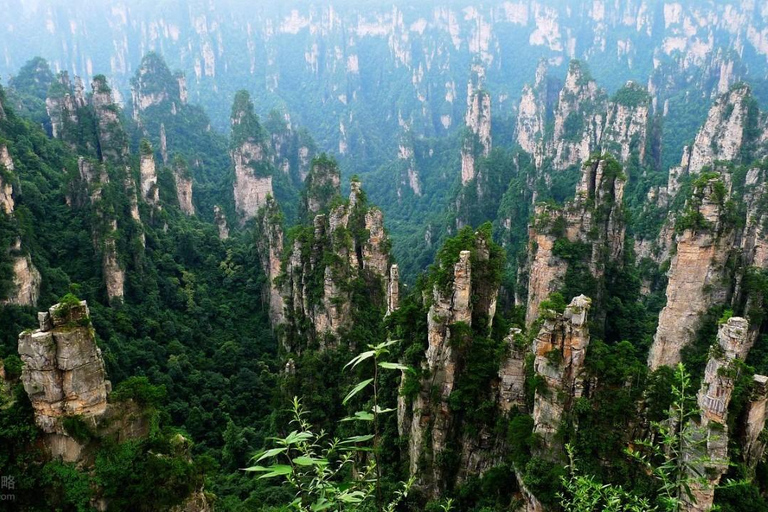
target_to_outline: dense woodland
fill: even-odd
[[[692,463],[678,449],[683,443],[698,449],[706,442],[680,427],[700,415],[696,398],[721,327],[733,317],[746,317],[758,338],[747,357],[722,370],[731,385],[726,427],[730,461],[713,496],[722,511],[768,510],[768,467],[763,459],[748,464],[738,437],[755,386],[752,375],[768,375],[767,268],[743,267],[733,256],[721,266],[738,278],[739,293],[709,305],[678,365],[650,369],[647,362],[666,297],[668,273],[677,245],[659,260],[638,254],[635,242],[716,230],[701,207],[714,197],[720,208],[716,236],[744,229],[768,207],[763,188],[753,203],[751,174],[768,172],[758,97],[762,82],[745,99],[744,144],[739,156],[680,176],[678,193],[663,205],[648,198],[666,184],[683,144],[693,142],[712,103],[670,99],[671,115],[648,114],[646,139],[631,138],[629,156],[620,160],[621,144],[563,166],[525,151],[515,137],[515,116],[503,115],[487,120],[495,145],[485,154],[470,125],[444,135],[403,133],[398,142],[411,150],[411,159],[385,160],[390,142],[362,135],[370,154],[355,165],[324,152],[329,130],[310,124],[299,126],[278,109],[261,118],[254,111],[266,101],[253,92],[237,91],[231,106],[232,129],[227,133],[214,129],[205,108],[184,100],[179,79],[158,53],[148,53],[132,81],[136,94],[123,108],[93,100],[108,92],[107,78],[96,76],[73,120],[53,120],[50,99],[68,97],[74,89],[41,58],[31,60],[0,88],[0,146],[7,147],[14,169],[0,163],[0,182],[13,186],[14,211],[0,214],[0,300],[14,295],[14,259],[28,255],[41,277],[36,305],[0,304],[0,475],[16,476],[15,507],[26,510],[113,510],[358,510],[497,511],[526,510],[532,494],[544,510],[684,510]],[[49,456],[23,381],[18,334],[37,328],[37,311],[85,299],[111,387],[110,403],[137,403],[151,426],[145,438],[119,442],[96,433],[75,415],[65,426],[68,435],[94,448],[91,463],[67,463]],[[589,342],[579,375],[583,389],[567,403],[552,450],[533,425],[537,400],[568,393],[547,388],[538,355],[529,349],[546,326],[563,320],[573,297],[590,296]],[[565,265],[558,287],[539,304],[535,322],[525,318],[536,233],[553,239],[552,258]],[[570,237],[572,213],[624,226],[616,259],[603,254],[610,243],[594,227],[583,240]],[[248,217],[235,197],[241,166],[256,180],[270,178],[270,193]],[[524,395],[509,409],[498,407],[503,366],[519,352]],[[561,140],[577,144],[601,104],[584,102],[563,124]],[[442,397],[431,351],[439,324],[454,377],[448,396]],[[629,84],[599,100],[636,111],[652,101],[646,89]],[[620,196],[601,197],[584,182],[589,166],[601,167],[601,179],[622,183]],[[124,293],[116,299],[105,285],[110,246],[124,272]],[[462,261],[471,268],[467,317],[454,319]],[[156,202],[125,185],[142,182],[146,156],[156,164]],[[466,182],[459,178],[466,140],[473,140],[474,175]],[[410,164],[418,167],[421,193],[400,186]],[[554,99],[547,106],[541,138],[555,138]],[[191,180],[193,212],[185,211],[179,196],[184,179]],[[84,180],[83,161],[104,170],[99,184]],[[400,269],[399,302],[391,303],[392,263]],[[421,448],[402,418],[426,425]],[[180,508],[194,492],[203,496],[207,508]],[[274,321],[274,288],[282,294],[284,318]],[[376,112],[363,112],[357,130],[376,125]],[[554,72],[543,88],[558,91],[566,78]],[[584,84],[594,83],[586,65],[575,62],[568,71],[578,68]],[[277,253],[279,276],[270,276],[270,250]],[[555,368],[564,356],[555,350],[543,356]],[[369,264],[369,253],[383,257],[383,269]],[[691,81],[675,89],[683,97],[694,87]],[[112,112],[118,121],[105,127],[104,112]],[[438,436],[443,436],[443,450],[430,450]],[[134,102],[161,96],[140,109]],[[304,113],[293,118],[316,119],[322,114]],[[383,210],[385,230],[374,222]],[[443,431],[433,425],[448,416]]]

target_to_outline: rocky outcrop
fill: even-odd
[[[32,262],[30,255],[22,253],[21,248],[21,240],[17,239],[15,245],[11,248],[11,252],[13,264],[13,288],[10,294],[4,301],[0,301],[0,303],[17,305],[22,306],[35,306],[39,297],[42,280],[41,275]]]
[[[644,162],[650,121],[651,98],[645,88],[631,81],[619,90],[609,104],[606,125],[600,137],[600,145],[602,150],[612,153],[622,162],[627,162],[633,153],[637,154],[640,162]]]
[[[539,304],[561,287],[569,266],[568,258],[572,258],[574,251],[567,248],[580,247],[592,277],[599,282],[604,277],[605,267],[610,262],[620,262],[624,250],[625,227],[623,208],[623,194],[626,180],[620,165],[612,156],[606,154],[589,160],[582,166],[582,178],[577,186],[576,197],[561,208],[548,205],[536,206],[534,220],[529,230],[528,281],[528,293],[526,309],[526,324],[531,325],[539,315]],[[601,297],[597,296],[593,299],[599,301]]]
[[[392,264],[390,267],[389,280],[387,288],[387,314],[390,314],[398,309],[400,297],[399,286],[399,269],[397,264]]]
[[[552,165],[557,170],[562,170],[587,160],[592,152],[599,147],[600,137],[605,126],[606,114],[606,95],[597,85],[581,62],[571,61],[563,88],[560,93],[554,113],[554,126],[552,139],[547,144],[546,154],[552,156]]]
[[[735,235],[725,216],[726,202],[730,193],[730,181],[727,174],[716,174],[712,177],[703,176],[694,185],[694,191],[678,224],[681,233],[677,239],[677,249],[672,259],[668,274],[667,301],[659,316],[659,322],[648,360],[649,368],[655,369],[662,365],[673,366],[680,362],[680,351],[695,339],[702,315],[711,307],[726,302],[730,286],[726,279],[726,264],[735,240]]]
[[[562,314],[548,311],[533,347],[535,356],[534,367],[535,374],[542,379],[543,384],[542,389],[536,389],[533,412],[534,432],[542,441],[537,450],[540,457],[553,461],[562,461],[565,455],[556,435],[565,413],[572,408],[574,400],[582,396],[584,384],[583,378],[581,374],[590,338],[587,318],[592,300],[582,295],[574,298]]]
[[[290,176],[296,184],[303,182],[309,172],[312,159],[316,156],[317,150],[314,142],[308,132],[304,129],[295,129],[288,113],[280,113],[272,111],[266,123],[270,136],[271,152],[271,161],[276,169]]]
[[[32,262],[30,255],[23,252],[20,238],[16,238],[15,242],[8,249],[12,263],[12,278],[13,286],[5,300],[0,300],[0,304],[10,304],[24,306],[34,306],[38,299],[42,280],[39,272]],[[0,215],[4,214],[13,217],[15,208],[13,181],[14,164],[6,145],[0,143]]]
[[[268,197],[273,194],[272,181],[272,165],[270,161],[269,146],[266,136],[253,109],[253,105],[247,92],[239,91],[235,98],[232,110],[231,121],[232,132],[231,139],[231,157],[235,172],[234,194],[236,209],[243,222],[253,218],[261,207],[265,205]]]
[[[223,211],[219,205],[214,205],[213,211],[214,215],[214,223],[217,228],[219,237],[221,240],[225,240],[229,238],[229,230],[227,222],[226,216]]]
[[[716,160],[738,161],[744,144],[750,105],[751,91],[747,85],[741,84],[733,88],[728,92],[717,99],[715,103],[709,111],[707,119],[697,135],[691,150],[688,168],[689,173],[698,173],[704,166],[711,165]]]
[[[498,372],[499,380],[499,407],[505,414],[514,409],[524,411],[526,406],[525,395],[525,358],[529,348],[521,329],[512,327],[504,340],[507,347],[507,354]]]
[[[339,204],[326,214],[315,214],[312,227],[306,226],[302,234],[295,238],[284,259],[286,263],[278,280],[284,303],[285,321],[283,340],[287,351],[302,351],[308,343],[322,350],[334,346],[350,326],[355,308],[360,307],[355,301],[353,281],[363,279],[367,288],[366,307],[379,307],[383,317],[393,303],[392,290],[397,294],[397,286],[390,281],[391,271],[389,264],[389,240],[383,228],[383,215],[379,209],[368,204],[360,183],[353,180],[348,202],[338,200],[337,170],[333,161],[333,169],[329,168],[328,163],[320,156],[306,180],[305,205],[315,211],[322,211],[333,200]],[[265,246],[259,250],[265,270],[275,277],[282,247],[282,231],[277,232],[280,220],[277,214],[268,215],[265,207],[262,223],[270,216],[270,221],[263,225],[261,239]],[[271,304],[283,304],[275,296]]]
[[[721,478],[729,467],[728,452],[728,430],[727,419],[728,409],[737,374],[736,362],[746,357],[747,348],[748,323],[745,318],[733,317],[719,327],[716,344],[712,347],[697,400],[701,413],[699,421],[687,426],[693,439],[697,441],[685,454],[692,465],[690,472],[690,497],[683,493],[683,511],[709,511],[712,507],[715,489]]]
[[[79,77],[75,77],[76,88],[73,89],[67,71],[62,71],[50,87],[46,101],[46,110],[51,122],[52,134],[53,138],[61,138],[72,145],[76,140],[73,130],[77,127],[79,120],[78,110],[86,106],[82,82]]]
[[[453,278],[449,288],[441,290],[436,286],[432,292],[432,303],[428,315],[428,334],[425,367],[431,377],[422,390],[413,401],[409,449],[410,471],[411,475],[418,476],[425,486],[437,488],[444,479],[437,459],[447,446],[451,417],[448,402],[448,398],[453,390],[457,374],[457,356],[450,343],[451,325],[460,322],[470,325],[472,317],[470,301],[471,293],[471,274],[470,251],[462,251],[453,269]],[[430,472],[420,471],[421,459],[427,459],[425,466],[430,468]],[[431,395],[432,388],[438,390],[436,396]]]
[[[282,221],[282,214],[276,200],[269,195],[266,205],[260,210],[258,217],[259,235],[257,239],[257,247],[261,260],[264,273],[267,279],[268,285],[264,290],[269,306],[270,319],[274,328],[285,322],[284,310],[285,306],[282,291],[276,281],[282,271],[281,264],[284,248],[284,243]]]
[[[489,92],[482,90],[476,90],[470,99],[465,119],[467,132],[464,137],[461,153],[461,184],[465,185],[476,177],[476,158],[488,156],[491,149],[491,98]]]
[[[168,68],[164,60],[157,53],[151,52],[143,57],[140,66],[131,81],[132,113],[134,120],[141,122],[141,114],[149,108],[165,104],[171,112],[175,114],[180,106],[186,103],[187,94],[184,74],[173,75]]]
[[[310,170],[305,183],[304,207],[306,212],[311,217],[319,213],[327,211],[330,201],[338,195],[340,190],[340,172],[337,164],[335,160],[323,154],[313,159]]]
[[[19,353],[24,365],[21,379],[34,409],[35,421],[44,433],[51,435],[48,443],[55,456],[63,456],[68,462],[79,458],[80,446],[67,432],[65,419],[77,417],[88,425],[95,427],[97,418],[104,414],[107,408],[107,395],[111,387],[106,375],[100,349],[96,345],[87,306],[84,301],[61,303],[38,315],[40,328],[32,332],[26,331],[19,336]]]
[[[400,165],[400,178],[397,185],[398,197],[402,197],[403,191],[408,187],[414,195],[418,196],[422,195],[421,185],[418,168],[417,168],[413,143],[413,136],[410,131],[406,131],[400,138],[397,158]]]
[[[76,191],[81,195],[84,189],[87,197],[82,201],[90,203],[97,213],[98,222],[94,222],[93,229],[93,241],[95,247],[101,254],[103,276],[108,298],[111,303],[121,301],[124,295],[125,272],[119,261],[115,239],[118,223],[108,210],[103,207],[102,189],[109,184],[109,176],[103,163],[96,162],[80,157],[78,161],[79,178],[80,190]],[[77,203],[81,203],[78,198]]]
[[[523,150],[532,155],[539,155],[541,148],[541,144],[543,140],[547,113],[547,81],[546,72],[547,66],[545,61],[540,61],[536,71],[535,80],[533,85],[526,84],[523,89],[518,107],[515,130],[517,143]],[[540,164],[540,159],[535,160]]]
[[[472,246],[458,252],[452,266],[435,269],[438,276],[431,290],[423,291],[427,320],[426,349],[422,366],[423,376],[419,390],[412,398],[400,401],[398,415],[399,429],[408,435],[408,453],[411,473],[427,495],[436,496],[445,488],[470,476],[480,474],[499,462],[500,446],[505,441],[495,437],[488,426],[465,428],[465,418],[451,405],[452,396],[466,369],[468,354],[472,349],[473,336],[488,336],[495,314],[499,283],[489,276],[489,269],[498,264],[498,247],[491,248],[490,234],[479,230],[471,242]],[[511,409],[517,389],[512,370],[504,370],[517,366],[508,360],[499,375],[502,385],[494,381],[489,399],[498,401],[498,409],[503,413]],[[455,465],[447,465],[440,462],[444,457],[456,457]]]
[[[768,377],[761,375],[754,375],[751,393],[741,418],[739,440],[742,447],[742,459],[748,471],[748,476],[753,477],[758,463],[762,461],[766,446],[766,442],[761,434],[764,430],[768,416]]]
[[[155,208],[160,208],[159,201],[159,188],[157,182],[157,175],[153,149],[147,140],[143,140],[140,149],[140,181],[141,197],[151,206]]]
[[[192,176],[187,164],[183,159],[177,157],[173,164],[173,172],[176,190],[177,198],[181,211],[188,215],[194,215],[195,211],[193,203],[193,185]]]

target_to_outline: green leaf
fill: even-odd
[[[380,362],[379,365],[382,368],[387,369],[391,369],[407,371],[411,369],[407,366],[399,363],[385,362]]]
[[[360,354],[348,362],[343,368],[345,369],[351,365],[353,369],[360,363],[374,356],[376,351],[370,350],[372,351],[367,351]]]
[[[273,457],[287,451],[287,446],[282,448],[276,448],[270,449],[266,451],[261,454],[257,454],[254,458],[259,457],[255,462],[259,462],[267,458]]]
[[[381,414],[395,411],[397,409],[392,408],[388,408],[382,409],[380,406],[376,405],[373,409],[377,414]]]
[[[261,479],[273,478],[274,477],[288,475],[293,472],[293,468],[289,465],[274,465],[267,468],[269,472],[259,477]]]
[[[341,442],[341,444],[349,444],[369,441],[370,440],[374,438],[374,434],[368,434],[370,435],[366,435],[354,436],[350,437]]]
[[[315,465],[320,466],[324,466],[328,464],[328,460],[322,459],[314,458],[306,456],[299,456],[292,460],[294,464],[301,466],[311,466]]]
[[[241,469],[244,471],[253,472],[263,472],[268,471],[271,469],[266,467],[260,466],[256,465],[258,466],[253,466],[246,468]]]
[[[341,420],[342,422],[353,421],[373,421],[374,415],[369,412],[365,411],[357,411],[353,417],[347,417]]]
[[[346,405],[348,401],[362,390],[367,386],[373,382],[373,379],[367,379],[357,384],[345,397],[342,402],[343,405]]]

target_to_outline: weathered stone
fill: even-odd
[[[499,406],[502,412],[507,413],[514,408],[525,410],[525,355],[529,348],[523,345],[524,337],[521,330],[517,328],[511,328],[504,340],[508,348],[507,354],[499,370]]]
[[[397,264],[393,264],[390,268],[389,280],[387,290],[387,314],[390,314],[399,308],[399,269]]]
[[[752,392],[742,417],[743,421],[740,443],[742,447],[742,459],[753,477],[756,466],[763,458],[766,444],[761,435],[765,428],[768,415],[768,377],[761,375],[754,375]]]
[[[733,317],[719,327],[717,342],[711,350],[701,387],[697,399],[701,414],[698,424],[693,422],[687,426],[693,438],[699,441],[683,454],[693,466],[689,470],[691,494],[690,498],[684,493],[682,497],[683,504],[682,511],[709,511],[712,507],[715,488],[728,468],[728,431],[727,418],[728,408],[737,375],[735,366],[737,358],[743,360],[746,356],[748,332],[749,328],[747,320],[739,317]]]
[[[226,217],[223,211],[219,205],[214,205],[213,212],[214,210],[214,222],[217,227],[218,232],[220,240],[225,240],[229,238],[229,230]]]
[[[583,390],[583,378],[581,374],[590,338],[587,322],[587,317],[591,304],[590,299],[582,295],[574,298],[562,314],[549,312],[535,340],[533,349],[535,354],[534,369],[536,375],[543,379],[545,390],[537,390],[535,394],[533,414],[535,434],[541,437],[541,445],[536,449],[539,456],[552,461],[562,461],[565,455],[556,435],[564,414],[572,408],[574,400],[582,396]]]
[[[528,282],[528,295],[526,309],[526,324],[531,325],[539,315],[539,304],[560,287],[568,269],[568,262],[555,254],[555,244],[560,237],[571,243],[587,244],[592,248],[587,262],[592,276],[599,282],[603,277],[608,262],[621,263],[624,248],[625,224],[622,204],[625,180],[618,162],[611,157],[604,155],[587,161],[582,167],[582,175],[573,200],[568,202],[561,208],[554,208],[547,205],[538,205],[535,210],[534,220],[529,229],[529,251],[527,268]],[[554,232],[553,228],[559,225],[563,232]],[[595,300],[599,301],[601,297],[596,295]]]
[[[145,153],[143,150],[140,159],[140,179],[141,195],[147,203],[154,207],[159,207],[159,188],[157,184],[157,176],[154,155],[150,145]]]
[[[19,338],[19,354],[25,365],[22,371],[22,382],[35,411],[35,421],[46,434],[67,435],[62,420],[70,416],[79,416],[87,421],[103,414],[107,406],[106,396],[109,388],[100,351],[97,346],[90,326],[87,306],[84,301],[77,305],[57,305],[51,308],[41,323],[43,327],[49,329],[22,333]],[[58,452],[73,454],[71,443],[60,440]]]
[[[702,315],[715,304],[722,304],[726,301],[727,284],[724,280],[726,270],[725,265],[734,242],[734,232],[729,229],[721,229],[723,208],[727,197],[722,197],[723,178],[713,178],[696,190],[687,207],[699,213],[706,224],[702,229],[688,228],[677,239],[677,250],[672,259],[668,274],[667,301],[659,316],[659,322],[648,360],[649,367],[653,370],[663,365],[674,366],[680,361],[680,351],[694,340]]]
[[[174,164],[174,176],[178,201],[180,209],[187,215],[194,215],[195,211],[193,203],[193,197],[192,176],[185,162],[181,160],[177,160]]]

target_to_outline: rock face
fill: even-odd
[[[417,476],[426,484],[436,489],[444,480],[437,457],[446,449],[451,418],[447,399],[453,390],[456,378],[456,356],[450,344],[451,331],[449,325],[460,322],[471,325],[472,311],[470,306],[471,286],[470,251],[462,251],[454,267],[451,287],[444,292],[437,288],[433,290],[432,304],[428,314],[428,343],[426,353],[426,368],[432,376],[431,383],[439,391],[436,397],[430,396],[430,389],[422,390],[413,401],[409,449],[410,471],[411,475]],[[419,470],[421,458],[427,459],[426,466],[432,470],[428,473]],[[427,435],[430,428],[431,436]]]
[[[521,411],[525,411],[525,357],[528,350],[522,330],[512,327],[505,340],[508,350],[507,356],[499,370],[499,405],[502,411],[507,413],[516,408]]]
[[[399,269],[397,263],[390,266],[389,281],[387,291],[387,315],[398,309],[400,297],[399,296]]]
[[[103,163],[96,162],[80,157],[78,161],[79,176],[82,189],[86,190],[88,194],[85,200],[95,207],[98,217],[102,220],[103,226],[93,225],[93,240],[95,248],[101,253],[102,261],[102,270],[105,285],[110,302],[122,301],[124,294],[125,273],[119,261],[115,240],[115,233],[118,228],[117,221],[101,208],[99,206],[102,200],[102,188],[109,184],[109,176]]]
[[[702,413],[698,425],[690,424],[693,436],[701,442],[686,454],[694,463],[695,470],[689,475],[695,480],[690,483],[693,500],[683,494],[684,511],[709,511],[712,507],[715,487],[728,468],[728,435],[727,414],[737,372],[735,366],[737,359],[744,359],[748,350],[747,341],[749,328],[747,320],[739,317],[733,317],[719,327],[716,343],[711,350],[697,400]],[[696,463],[697,459],[708,458],[707,462]],[[697,481],[700,475],[704,478],[705,482]]]
[[[327,157],[323,154],[315,159],[312,163],[311,168],[305,183],[305,198],[304,206],[307,214],[311,217],[327,210],[331,200],[338,195],[340,188],[340,174],[338,166],[334,160]]]
[[[268,196],[266,205],[260,211],[258,215],[260,232],[257,241],[257,246],[264,272],[269,284],[265,291],[268,295],[270,318],[273,328],[285,322],[285,305],[282,292],[276,280],[281,273],[281,261],[284,249],[282,218],[279,206],[273,196]]]
[[[30,256],[22,251],[21,239],[17,238],[9,250],[13,266],[13,288],[9,294],[0,304],[10,304],[24,306],[34,306],[38,300],[41,283],[41,275],[33,264]],[[15,206],[13,194],[14,190],[11,180],[13,179],[14,163],[7,148],[4,144],[0,144],[0,215],[7,215],[13,218]]]
[[[243,222],[253,218],[261,207],[266,204],[267,197],[273,194],[272,183],[272,166],[269,153],[269,145],[264,132],[253,109],[253,105],[247,92],[241,91],[236,95],[232,110],[231,120],[232,132],[232,143],[231,156],[235,171],[234,195],[236,208]]]
[[[534,85],[525,84],[518,107],[518,113],[516,121],[516,141],[523,150],[532,155],[538,155],[541,149],[540,144],[543,139],[547,113],[547,89],[546,62],[542,60],[537,68]]]
[[[635,247],[639,257],[647,257],[660,264],[667,259],[675,247],[674,225],[679,212],[673,210],[673,201],[680,191],[688,175],[693,179],[703,171],[717,165],[721,161],[730,161],[734,163],[748,163],[752,160],[765,156],[766,147],[760,142],[758,134],[766,134],[765,119],[761,119],[749,87],[740,83],[718,97],[709,111],[705,122],[697,134],[693,144],[684,148],[680,164],[670,169],[667,186],[650,189],[648,206],[660,210],[667,220],[661,229],[661,235],[650,240],[636,240]],[[747,203],[755,205],[755,192],[765,186],[765,175],[754,169],[747,181],[748,192],[744,198]],[[749,252],[760,246],[759,235],[753,230],[744,234],[743,242],[751,246],[744,248]],[[747,216],[753,216],[757,211],[754,206],[748,206],[753,213]],[[748,127],[750,123],[754,124],[756,120],[757,126]]]
[[[193,187],[192,176],[186,163],[182,158],[178,158],[174,161],[173,170],[176,189],[178,203],[181,210],[187,215],[194,215],[195,211],[193,203]]]
[[[279,114],[273,110],[266,123],[270,136],[271,158],[274,168],[290,176],[294,183],[298,184],[304,181],[309,172],[312,159],[316,156],[317,150],[316,145],[306,130],[294,128],[289,114]]]
[[[593,150],[598,146],[605,123],[606,101],[605,94],[592,79],[581,62],[571,61],[564,86],[560,93],[554,113],[554,127],[553,136],[546,153],[552,156],[552,165],[557,170],[562,170],[588,159]]]
[[[223,211],[219,205],[214,205],[213,212],[214,210],[214,222],[217,227],[220,240],[225,240],[229,238],[229,230],[226,217]]]
[[[157,176],[153,150],[149,142],[143,141],[141,149],[140,162],[140,180],[141,196],[150,206],[159,208],[159,189],[157,183]]]
[[[609,102],[606,94],[591,78],[584,64],[579,61],[571,61],[565,82],[552,108],[552,82],[546,78],[546,65],[543,61],[537,69],[534,85],[524,86],[518,109],[516,128],[516,139],[521,148],[532,156],[537,168],[543,168],[545,159],[551,161],[552,170],[559,171],[580,164],[597,151],[610,152],[622,163],[626,163],[632,154],[637,154],[641,162],[646,158],[645,152],[649,129],[651,97],[642,86],[629,81]],[[546,120],[551,116],[554,121],[551,131],[545,130]]]
[[[468,107],[465,120],[467,130],[462,147],[461,158],[461,182],[464,186],[476,176],[476,159],[481,156],[488,156],[491,149],[491,98],[489,92],[477,88],[468,99]],[[474,89],[470,83],[469,90]]]
[[[680,362],[680,351],[695,339],[701,316],[713,305],[725,303],[729,291],[725,265],[734,244],[734,233],[724,219],[725,205],[729,195],[730,182],[725,174],[709,179],[704,178],[697,181],[693,194],[686,207],[685,219],[689,219],[677,241],[677,250],[672,259],[668,274],[667,301],[660,314],[658,326],[648,358],[649,368],[655,369],[662,365],[673,366]]]
[[[53,138],[61,138],[72,145],[74,140],[72,130],[79,122],[78,110],[86,105],[82,82],[79,77],[75,77],[76,88],[73,89],[67,71],[60,72],[50,89],[46,101],[46,110],[51,121],[52,133]]]
[[[169,102],[171,111],[176,113],[177,107],[185,103],[187,98],[186,83],[183,74],[172,75],[164,61],[158,54],[151,52],[143,57],[141,64],[131,82],[132,112],[134,120],[139,121],[141,114],[149,108]]]
[[[692,147],[688,164],[688,173],[698,173],[705,165],[710,165],[716,160],[738,161],[745,141],[745,130],[747,126],[747,118],[749,114],[749,99],[752,93],[747,85],[739,85],[718,98],[710,110],[704,125],[698,133]]]
[[[556,434],[564,414],[572,408],[575,399],[583,395],[583,381],[581,373],[586,355],[586,350],[590,340],[587,317],[592,301],[583,295],[574,298],[562,314],[549,312],[535,340],[533,349],[535,354],[534,371],[545,383],[545,391],[537,389],[534,399],[533,417],[534,421],[534,432],[543,441],[538,449],[539,456],[552,461],[561,461],[565,454],[556,438]]]
[[[504,441],[496,438],[485,425],[479,431],[465,429],[462,416],[452,409],[451,396],[464,372],[473,336],[488,336],[495,314],[499,283],[487,277],[488,269],[497,263],[495,253],[491,257],[489,234],[480,231],[474,234],[473,251],[463,250],[458,253],[455,263],[449,268],[444,267],[439,271],[448,281],[438,280],[430,291],[424,291],[425,306],[429,305],[427,312],[427,335],[425,356],[422,366],[426,378],[422,379],[420,390],[411,398],[399,402],[398,429],[408,436],[408,451],[411,475],[417,478],[418,485],[430,496],[435,496],[452,483],[461,481],[470,475],[481,474],[499,461],[500,446]],[[508,412],[517,400],[516,362],[508,359],[497,377],[504,384],[492,383],[494,390],[489,398],[498,402],[498,410]],[[448,466],[439,462],[447,456],[457,457],[456,466]]]
[[[591,275],[598,281],[602,279],[608,262],[620,262],[624,247],[625,226],[622,202],[625,182],[622,168],[614,158],[607,154],[590,160],[583,165],[581,181],[578,185],[575,198],[560,208],[544,205],[537,206],[533,223],[529,229],[528,292],[526,311],[526,324],[531,325],[539,315],[539,304],[551,294],[559,289],[568,270],[568,262],[561,251],[567,246],[580,246],[585,248],[586,258]]]
[[[622,162],[627,162],[633,152],[637,153],[640,162],[644,162],[648,132],[648,126],[650,119],[651,98],[644,87],[629,81],[616,95],[609,104],[606,124],[600,138],[600,144],[602,151],[612,152]]]
[[[410,189],[415,196],[422,196],[422,187],[416,162],[413,141],[413,135],[408,129],[401,135],[398,150],[397,158],[400,165],[400,179],[398,182],[398,197],[402,196],[403,192],[406,188]]]
[[[79,450],[72,445],[78,443],[67,434],[64,419],[77,416],[88,424],[95,426],[96,418],[104,414],[107,408],[107,394],[111,388],[106,376],[101,352],[96,345],[87,307],[85,301],[74,304],[64,303],[55,305],[47,312],[38,314],[40,327],[37,331],[21,333],[19,340],[19,354],[25,365],[22,372],[22,382],[34,409],[36,424],[47,434],[53,434],[51,448],[63,448],[63,452],[53,454],[71,460],[79,455]]]
[[[287,351],[302,351],[305,344],[291,344],[290,340],[303,340],[321,350],[334,346],[352,323],[353,281],[362,279],[369,292],[367,303],[381,308],[383,317],[393,303],[392,292],[398,287],[389,280],[392,274],[389,264],[389,241],[383,227],[383,215],[378,208],[369,206],[359,182],[352,181],[349,200],[335,207],[329,213],[315,215],[311,230],[307,225],[301,236],[297,236],[285,257],[286,264],[279,279],[283,303],[276,295],[275,289],[271,290],[270,304],[284,304],[284,310],[277,307],[273,310],[273,321],[280,320],[279,309],[285,313],[284,343]],[[316,162],[306,181],[305,200],[309,211],[322,211],[334,198],[338,199],[338,168],[330,169],[327,162]],[[282,231],[277,229],[275,218],[279,224],[279,215],[270,215],[265,207],[265,217],[273,219],[263,225],[261,240],[268,243],[259,250],[266,273],[272,276],[271,281],[275,285],[274,277],[280,269],[278,247],[282,249]]]
[[[7,299],[1,303],[25,306],[35,306],[39,297],[42,280],[40,273],[33,264],[30,256],[21,253],[21,242],[17,239],[16,246],[12,249],[13,257],[13,279],[14,287],[13,291]]]
[[[761,435],[765,427],[768,416],[768,377],[761,375],[755,375],[753,379],[753,388],[742,417],[742,431],[740,435],[740,443],[743,448],[742,458],[752,477],[758,463],[762,460],[766,445]]]

